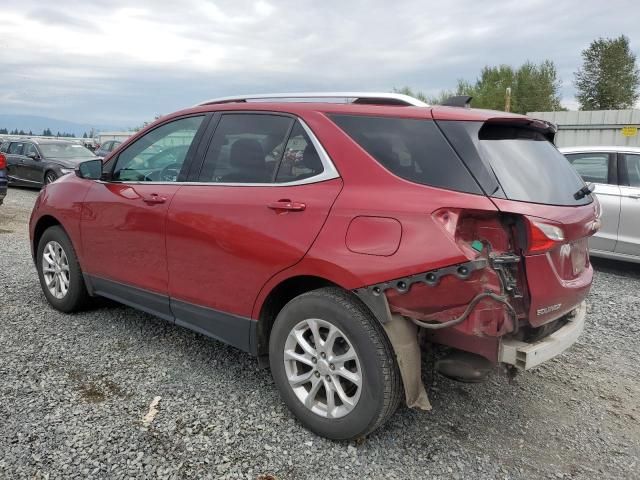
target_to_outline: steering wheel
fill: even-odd
[[[159,175],[159,180],[162,181],[173,182],[177,181],[177,178],[180,172],[182,165],[178,163],[167,164],[160,172]]]

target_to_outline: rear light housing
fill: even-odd
[[[5,169],[7,165],[6,160],[6,158],[4,154],[2,153],[0,153],[0,169]]]
[[[539,220],[534,220],[529,217],[525,217],[527,220],[527,232],[528,236],[527,249],[527,253],[534,254],[547,252],[565,241],[564,230],[559,226]]]

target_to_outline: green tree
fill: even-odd
[[[599,38],[591,43],[589,47],[582,52],[583,62],[582,68],[575,72],[575,85],[577,89],[576,97],[582,110],[621,109],[633,107],[640,95],[640,72],[636,65],[636,57],[630,50],[628,38],[623,35],[615,39],[605,38]]]
[[[88,138],[87,136],[87,132],[84,132],[82,138],[84,139]]]
[[[458,80],[455,90],[445,90],[433,97],[429,97],[419,92],[414,93],[408,86],[394,91],[414,96],[431,104],[440,104],[449,97],[455,95],[468,95],[473,97],[472,106],[476,108],[483,108],[495,110],[505,110],[506,89],[511,87],[511,112],[524,113],[535,111],[547,111],[562,110],[560,103],[560,94],[561,82],[558,78],[555,66],[552,61],[546,60],[539,64],[528,62],[516,69],[508,65],[492,66],[486,66],[482,69],[479,77],[473,83],[463,79]]]
[[[54,136],[49,128],[45,128],[42,134],[42,136]]]

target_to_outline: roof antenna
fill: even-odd
[[[466,95],[461,95],[459,96],[452,96],[448,98],[440,104],[443,106],[458,107],[470,108],[470,103],[473,97]]]

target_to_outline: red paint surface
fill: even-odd
[[[167,255],[170,280],[169,293],[172,298],[248,317],[252,314],[253,303],[262,286],[273,276],[301,260],[313,242],[325,221],[331,206],[342,186],[340,178],[320,183],[286,187],[257,187],[201,185],[187,185],[182,187],[173,200],[167,220]],[[282,199],[305,203],[306,207],[303,211],[278,212],[268,208],[269,204]]]

